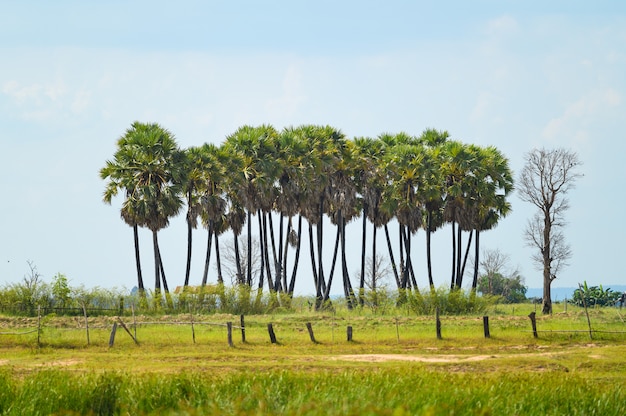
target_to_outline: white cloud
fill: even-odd
[[[509,15],[503,15],[487,22],[485,31],[488,35],[497,36],[507,35],[512,34],[518,31],[519,27],[516,19]]]
[[[616,89],[609,88],[604,90],[594,90],[575,101],[569,104],[561,115],[552,119],[547,123],[542,132],[542,136],[550,141],[559,142],[572,140],[576,143],[586,143],[589,137],[589,133],[586,128],[591,124],[597,125],[597,119],[604,117],[614,108],[620,106],[622,101],[621,94]]]

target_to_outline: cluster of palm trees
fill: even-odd
[[[269,289],[273,292],[293,294],[306,221],[312,272],[318,307],[328,300],[338,259],[344,292],[349,306],[362,301],[365,288],[367,229],[369,223],[372,231],[372,258],[376,258],[376,232],[384,228],[391,267],[399,290],[417,290],[418,286],[411,260],[411,237],[421,228],[425,230],[427,246],[428,284],[434,288],[430,250],[430,235],[447,223],[452,225],[452,267],[450,285],[452,289],[461,287],[472,238],[475,250],[475,266],[472,288],[476,288],[480,232],[494,227],[511,209],[507,197],[513,189],[513,180],[507,159],[494,147],[483,147],[451,140],[447,132],[427,129],[418,138],[402,133],[349,139],[339,130],[329,126],[305,125],[277,130],[269,125],[240,127],[219,146],[209,143],[181,150],[171,133],[158,124],[134,122],[117,143],[117,151],[100,172],[106,183],[103,200],[110,204],[115,194],[124,193],[121,218],[134,229],[138,287],[143,293],[144,287],[139,256],[137,227],[145,227],[152,231],[155,263],[155,292],[169,291],[158,243],[158,234],[185,206],[188,231],[188,249],[184,286],[189,285],[193,229],[201,222],[207,231],[207,249],[201,286],[207,284],[210,256],[215,251],[218,284],[223,282],[220,260],[219,236],[232,231],[237,284]],[[360,279],[356,291],[349,276],[346,254],[346,224],[358,218],[362,220]],[[324,219],[329,219],[336,236],[331,266],[323,263]],[[260,268],[252,270],[252,226],[258,228]],[[399,240],[396,246],[392,245],[388,227],[392,220],[399,225]],[[247,226],[248,250],[241,250],[238,238]],[[464,251],[461,243],[463,231],[470,234]],[[295,258],[288,262],[290,251]],[[393,251],[400,255],[397,262]]]

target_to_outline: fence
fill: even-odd
[[[87,310],[83,308],[83,324],[76,320],[78,327],[65,329],[84,331],[87,345],[91,345],[90,330],[96,329],[106,330],[110,329],[108,345],[114,348],[117,331],[120,326],[136,345],[140,345],[140,340],[137,334],[137,328],[152,326],[189,326],[192,342],[196,344],[196,331],[199,326],[211,326],[224,328],[225,332],[224,339],[231,348],[235,345],[233,330],[241,331],[241,343],[246,343],[246,324],[244,315],[240,315],[238,325],[234,324],[232,320],[217,322],[198,321],[197,315],[191,314],[183,316],[179,315],[177,321],[138,320],[133,311],[132,316],[118,316],[106,318],[107,324],[96,327],[89,324]],[[533,338],[539,338],[539,334],[558,333],[588,333],[591,340],[597,334],[626,334],[626,331],[614,331],[594,329],[587,313],[588,329],[557,329],[538,329],[535,311],[528,314],[531,330],[521,330],[521,332],[532,332]],[[36,327],[27,327],[4,332],[0,332],[0,336],[4,335],[19,336],[37,333],[37,345],[42,346],[42,338],[46,324],[42,320],[42,309],[39,308]],[[426,330],[430,332],[438,339],[444,339],[442,332],[445,322],[437,310],[433,322],[431,319],[432,330]],[[267,338],[271,344],[281,344],[281,331],[277,330],[273,322],[266,322]],[[345,342],[352,342],[367,330],[361,328],[356,328],[350,324],[345,325]],[[315,334],[316,327],[309,321],[298,327],[298,331],[306,332],[310,341],[315,344],[321,343]],[[489,316],[484,315],[482,319],[482,337],[491,338],[492,332]],[[395,326],[395,338],[400,344],[401,334],[400,329],[402,325],[396,317],[391,324]],[[333,343],[335,339],[334,331],[337,325],[334,321],[331,325]],[[478,333],[480,326],[477,324],[472,326],[472,331]],[[254,329],[258,340],[260,330],[258,324]],[[370,335],[364,335],[362,339],[367,340]],[[179,318],[188,316],[188,320],[181,320]],[[404,338],[411,336],[403,333]]]

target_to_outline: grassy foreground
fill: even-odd
[[[0,414],[40,415],[57,414],[159,414],[210,415],[214,414],[371,415],[504,415],[621,415],[626,413],[626,326],[616,309],[597,309],[590,313],[594,331],[590,340],[585,314],[577,308],[538,319],[539,337],[531,335],[527,307],[490,312],[491,338],[484,338],[481,316],[442,317],[442,340],[435,338],[433,317],[398,316],[377,316],[360,311],[331,314],[302,313],[285,315],[246,317],[246,343],[242,342],[237,328],[233,335],[234,347],[227,346],[225,327],[218,325],[229,321],[237,325],[239,317],[224,315],[196,316],[192,333],[189,316],[137,318],[137,346],[126,332],[118,332],[113,347],[109,346],[112,318],[93,319],[90,323],[90,341],[87,345],[85,330],[75,318],[47,318],[38,343],[36,334],[14,335],[33,326],[33,320],[3,318],[0,340]],[[267,323],[273,322],[279,344],[270,344],[267,332]],[[311,322],[318,343],[311,343],[304,323]],[[354,327],[354,342],[346,342],[346,326]]]

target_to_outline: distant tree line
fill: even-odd
[[[219,250],[221,239],[230,232],[236,267],[236,284],[260,289],[267,288],[269,292],[292,296],[300,268],[310,267],[318,308],[328,300],[334,281],[340,280],[348,307],[365,302],[366,276],[376,276],[376,270],[366,271],[369,244],[370,259],[377,259],[376,233],[384,230],[393,279],[400,292],[418,291],[412,260],[412,238],[420,228],[425,231],[427,254],[427,285],[434,291],[430,243],[432,234],[447,224],[451,225],[450,246],[451,264],[450,289],[462,288],[468,256],[474,247],[474,265],[471,287],[475,291],[478,284],[480,233],[492,229],[512,209],[507,198],[513,189],[513,178],[507,159],[496,147],[467,144],[451,139],[446,131],[427,129],[417,137],[402,133],[349,139],[339,130],[329,126],[305,125],[278,130],[268,125],[240,127],[219,145],[209,143],[185,149],[179,147],[172,133],[158,124],[134,122],[118,140],[116,152],[99,172],[106,182],[103,199],[109,204],[117,194],[122,194],[121,218],[133,229],[138,289],[143,294],[145,289],[139,253],[138,227],[151,230],[155,264],[154,289],[157,296],[170,293],[158,240],[158,232],[169,225],[170,219],[184,212],[187,225],[187,260],[183,287],[189,287],[193,231],[201,224],[206,231],[207,247],[200,286],[206,286],[213,252],[218,284],[224,284]],[[346,253],[346,224],[357,219],[362,220],[360,271],[358,282],[351,280]],[[322,259],[324,234],[330,231],[335,237],[332,260]],[[253,227],[258,237],[258,250],[241,250],[238,236],[246,234],[248,248],[252,247]],[[306,267],[299,264],[301,249],[308,249],[312,263]],[[391,242],[389,227],[392,223],[398,226],[398,241]],[[330,220],[332,230],[324,229],[324,219]],[[369,262],[374,269],[378,262]],[[255,271],[252,264],[261,264]]]

